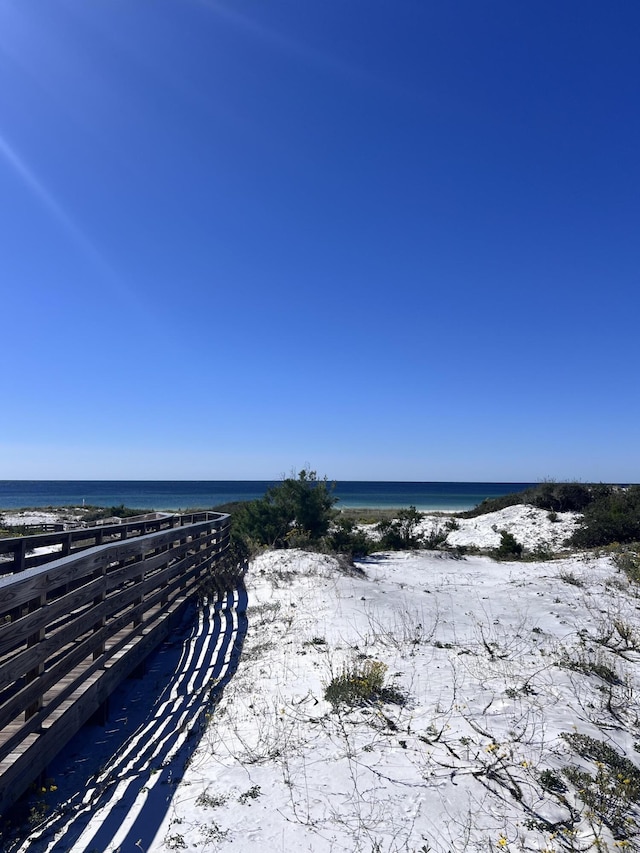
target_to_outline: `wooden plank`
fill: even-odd
[[[104,585],[104,581],[100,579],[91,581],[51,602],[47,602],[43,607],[18,619],[13,622],[0,625],[0,657],[25,642],[27,637],[35,631],[52,624],[66,614],[70,614],[93,599],[97,593],[98,587]]]
[[[143,614],[163,598],[167,596],[167,588],[159,590],[149,601],[144,601],[135,608],[125,610],[119,617],[109,620],[106,625],[93,635],[72,645],[66,655],[53,666],[45,670],[37,681],[25,686],[7,700],[0,707],[0,728],[3,727],[54,685],[65,685],[65,675],[84,659],[92,655],[95,648],[100,645],[112,643],[113,637],[123,626],[141,618]],[[169,599],[174,591],[185,585],[185,592],[190,593],[196,586],[191,582],[197,578],[204,569],[204,563],[199,563],[178,576],[169,585]],[[116,607],[129,597],[139,595],[137,587],[132,587],[112,602],[107,601],[94,609],[83,623],[94,620],[103,606],[107,608],[111,605]],[[31,667],[44,662],[36,646],[20,655],[20,662]],[[132,639],[141,627],[131,627],[127,635]],[[98,663],[104,665],[103,656],[99,656]],[[43,641],[43,647],[48,641]]]
[[[5,654],[21,645],[31,635],[46,628],[50,623],[64,614],[89,606],[98,595],[106,593],[109,603],[106,611],[91,610],[96,620],[103,618],[132,602],[141,595],[145,596],[157,586],[165,586],[171,578],[184,572],[195,558],[191,557],[156,570],[151,577],[146,577],[139,585],[124,590],[115,595],[110,592],[122,583],[140,573],[140,562],[117,570],[108,576],[108,582],[103,578],[96,579],[58,599],[54,604],[49,603],[13,623],[0,626],[0,654]],[[20,671],[21,661],[28,669],[42,662],[56,650],[70,640],[75,625],[75,636],[79,636],[90,627],[91,615],[87,617],[84,613],[70,621],[64,632],[44,638],[40,648],[41,656],[37,661],[32,652],[28,656],[20,652],[0,666],[0,687],[18,679],[26,670]],[[165,552],[149,561],[155,567],[172,552]],[[211,555],[215,552],[216,545],[211,543],[201,554]],[[139,617],[138,610],[135,618]]]
[[[168,615],[155,627],[154,631],[142,638],[131,654],[120,659],[109,672],[85,689],[53,726],[44,730],[35,740],[30,740],[23,750],[16,750],[10,758],[0,762],[0,767],[5,771],[0,773],[0,813],[4,813],[28,788],[31,783],[63,748],[84,723],[90,718],[120,682],[131,673],[168,634],[181,612],[180,607],[175,614]]]
[[[133,670],[149,652],[171,618],[197,590],[199,576],[213,565],[228,543],[228,516],[211,517],[205,513],[203,520],[189,526],[173,527],[174,519],[165,531],[151,533],[129,541],[121,540],[54,560],[43,569],[27,570],[18,577],[0,579],[0,605],[14,614],[27,605],[37,610],[0,627],[0,653],[8,657],[0,667],[0,686],[16,684],[16,690],[0,707],[1,741],[0,760],[10,755],[23,756],[19,743],[27,744],[36,731],[55,731],[63,738],[76,732],[77,722],[97,700],[99,705],[121,680],[123,672]],[[10,777],[17,781],[22,773],[30,776],[29,782],[39,771],[19,760]],[[0,774],[0,807],[12,797],[4,774]],[[21,724],[17,718],[31,704],[35,713]],[[38,739],[38,763],[48,754]],[[36,677],[29,685],[19,681],[29,672]],[[100,628],[92,634],[87,634],[98,623]]]
[[[2,728],[22,712],[54,685],[61,683],[70,670],[86,658],[91,656],[96,645],[103,639],[96,634],[79,642],[60,660],[54,665],[44,671],[37,681],[31,683],[21,688],[0,706],[0,728]]]
[[[80,542],[90,542],[111,537],[121,539],[124,531],[127,538],[135,534],[140,528],[142,521],[134,521],[119,524],[105,525],[54,532],[7,538],[0,540],[0,554],[13,554],[18,541],[24,542],[27,551],[46,545],[59,544],[68,540],[71,549]],[[202,521],[221,526],[227,523],[228,516],[224,514],[208,512],[181,516],[178,520],[176,516],[153,520],[145,520],[147,531],[151,533],[175,528],[177,523],[181,526],[191,525]]]
[[[98,620],[102,618],[106,611],[105,603],[86,609],[80,615],[73,618],[52,634],[41,639],[38,644],[24,649],[0,666],[0,689],[17,681],[28,671],[38,666],[43,665],[59,651],[88,632]]]
[[[50,534],[44,534],[0,540],[0,554],[14,554],[14,560],[6,564],[6,571],[22,571],[25,565],[24,560],[19,557],[22,552],[41,546],[66,543],[70,538],[71,543],[83,542],[82,551],[101,546],[95,544],[99,537],[102,541],[109,536],[117,536],[119,541],[128,541],[129,536],[135,533],[136,526],[124,524],[105,527],[83,529]],[[181,530],[165,522],[147,522],[147,528],[157,528],[154,532],[139,537],[130,541],[138,541],[156,536],[168,536],[168,542],[172,539],[172,531]],[[220,527],[227,523],[228,516],[221,515],[217,518],[199,521],[189,526],[194,533],[197,527]],[[77,554],[80,549],[71,547],[71,552]]]

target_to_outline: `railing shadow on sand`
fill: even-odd
[[[238,665],[247,628],[247,591],[241,583],[235,590],[221,594],[215,601],[200,606],[197,620],[181,643],[171,639],[149,660],[147,672],[140,683],[136,705],[144,704],[144,712],[132,708],[130,698],[124,710],[115,708],[117,697],[113,697],[111,717],[120,717],[103,728],[95,726],[80,733],[49,771],[58,788],[64,776],[65,788],[72,787],[74,792],[51,806],[52,812],[30,828],[28,838],[16,839],[7,850],[18,853],[65,853],[74,850],[89,853],[140,853],[152,844],[166,815],[175,789],[209,721],[209,716]],[[94,744],[110,755],[100,768],[91,765]],[[160,668],[172,667],[168,678],[154,670],[163,654],[169,655]],[[132,728],[127,719],[130,714],[138,719]],[[122,692],[131,694],[131,687],[125,685]],[[35,814],[31,806],[31,824]]]

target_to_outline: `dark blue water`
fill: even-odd
[[[129,507],[155,510],[209,508],[233,501],[250,500],[262,497],[269,487],[277,485],[278,481],[39,481],[0,481],[0,509],[75,505],[118,506],[122,504]],[[371,482],[337,481],[334,494],[339,498],[338,507],[395,508],[414,506],[421,510],[435,510],[439,509],[460,510],[469,509],[485,499],[523,490],[533,484],[527,483],[393,482]]]

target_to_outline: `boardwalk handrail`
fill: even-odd
[[[5,554],[14,554],[14,563],[28,564],[27,548],[61,543],[70,552],[64,556],[49,553],[47,565],[37,565],[38,556],[29,568],[0,578],[0,813],[20,795],[81,726],[100,706],[121,680],[133,671],[168,633],[172,618],[197,588],[199,580],[227,548],[229,539],[229,515],[208,512],[78,531],[25,537],[27,547],[18,547],[8,539],[1,543]]]
[[[55,557],[67,555],[93,546],[180,526],[220,515],[209,511],[203,511],[181,515],[161,513],[143,515],[123,522],[108,524],[100,524],[93,527],[79,528],[64,531],[50,532],[0,539],[0,573],[17,572],[49,562]],[[32,550],[47,546],[60,546],[58,553],[30,555]]]

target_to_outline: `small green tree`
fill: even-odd
[[[384,548],[391,550],[409,550],[421,547],[424,538],[417,532],[419,523],[425,515],[418,511],[415,506],[411,506],[407,509],[401,509],[395,519],[382,521],[376,527],[381,536],[380,545]]]
[[[497,559],[520,559],[523,552],[523,545],[517,541],[511,533],[505,530],[500,531],[501,539],[499,547],[495,550],[495,555]]]
[[[316,472],[303,469],[298,475],[286,478],[278,485],[269,489],[263,498],[248,503],[236,513],[233,528],[236,535],[252,545],[265,545],[278,548],[287,547],[291,539],[316,543],[328,532],[334,513],[333,507],[337,499],[332,495],[333,487],[326,478],[318,479]]]

